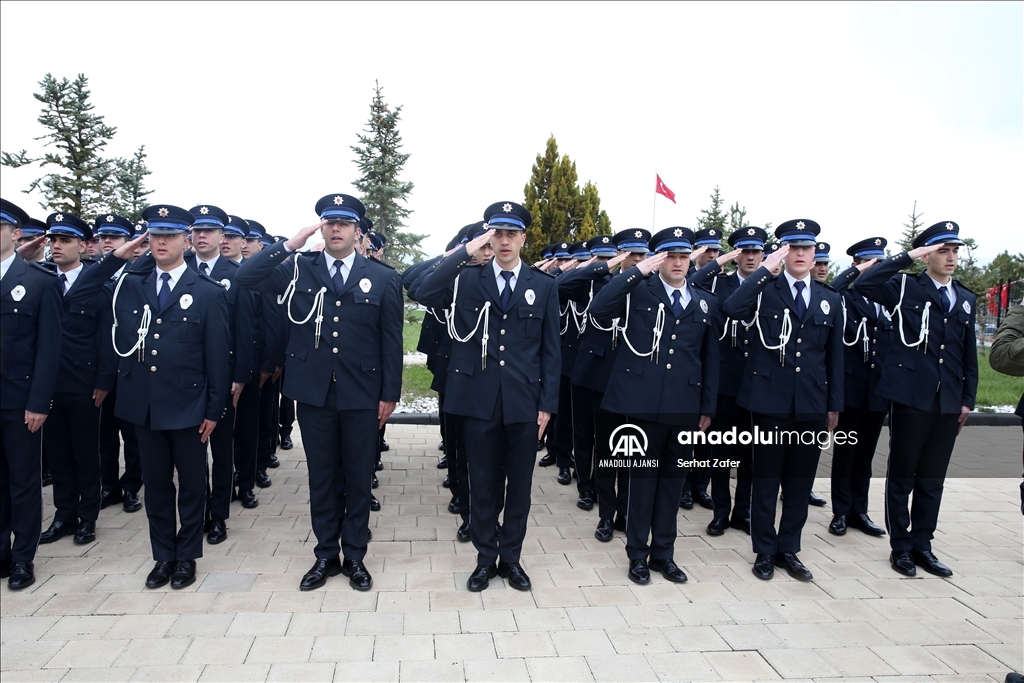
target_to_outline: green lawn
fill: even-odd
[[[422,320],[425,312],[421,310],[410,309],[405,308],[405,323],[403,327],[403,353],[409,353],[415,351],[419,338]]]
[[[436,398],[437,394],[430,387],[432,380],[432,375],[425,365],[414,365],[410,366],[405,366],[403,370],[402,387],[402,400],[408,402],[419,398],[432,397]]]

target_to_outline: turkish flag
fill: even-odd
[[[658,174],[656,174],[656,187],[655,192],[664,196],[675,203],[675,195],[664,183]]]

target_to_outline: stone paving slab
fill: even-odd
[[[667,583],[657,574],[647,587],[628,582],[623,534],[604,544],[592,537],[598,513],[577,510],[575,487],[557,485],[552,469],[536,469],[529,529],[522,561],[535,585],[530,593],[509,590],[500,577],[483,594],[468,593],[464,584],[476,561],[473,547],[454,540],[459,518],[446,511],[450,493],[441,487],[435,426],[391,425],[377,495],[384,508],[371,516],[373,537],[367,558],[375,589],[357,594],[341,576],[315,592],[298,592],[298,582],[313,560],[306,471],[300,434],[294,450],[279,453],[282,467],[270,472],[274,485],[258,492],[261,505],[249,511],[233,504],[227,542],[205,547],[196,584],[181,591],[144,589],[144,579],[152,564],[145,513],[126,514],[116,505],[100,513],[96,543],[78,547],[67,538],[38,549],[35,586],[18,593],[0,587],[0,677],[4,681],[472,681],[825,680],[1002,681],[1007,671],[1024,669],[1024,529],[1019,508],[1019,479],[955,477],[947,480],[934,552],[956,572],[953,578],[901,578],[888,567],[888,542],[852,531],[840,538],[828,535],[829,508],[811,508],[800,554],[817,579],[807,585],[779,573],[770,583],[752,577],[750,538],[732,529],[717,539],[702,535],[711,515],[701,507],[680,511],[676,559],[691,578],[684,586]],[[1011,427],[967,427],[959,438],[950,473],[970,474],[977,459],[995,454],[1006,460],[1021,452],[1021,432]],[[831,455],[825,451],[814,490],[827,497]],[[882,479],[875,479],[871,491],[871,514],[882,521]],[[888,431],[883,431],[874,471],[883,472]],[[53,515],[50,489],[44,489],[47,519]]]

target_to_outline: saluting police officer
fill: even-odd
[[[808,515],[808,502],[820,455],[822,432],[833,432],[843,403],[842,311],[839,295],[810,276],[819,224],[806,218],[783,222],[774,232],[782,246],[764,261],[764,265],[740,285],[724,305],[726,315],[735,320],[754,321],[737,404],[753,412],[753,426],[763,435],[771,434],[770,444],[758,438],[753,448],[754,477],[752,490],[751,523],[752,544],[756,557],[752,571],[759,579],[772,579],[775,566],[782,567],[796,580],[809,581],[814,577],[798,557],[802,530]],[[783,493],[782,514],[777,531],[775,522],[780,484]],[[775,278],[770,273],[785,260],[786,271]],[[795,440],[785,436],[785,431],[799,434]]]
[[[558,293],[554,278],[523,263],[520,254],[532,217],[527,209],[513,202],[500,202],[490,205],[484,213],[487,231],[439,263],[418,287],[417,295],[424,304],[440,310],[450,307],[453,341],[446,388],[446,412],[462,416],[470,486],[470,535],[478,554],[476,567],[468,581],[469,591],[483,591],[495,575],[503,576],[514,590],[529,590],[532,582],[519,563],[529,515],[536,443],[558,405],[560,361],[558,329]],[[494,259],[479,265],[466,265],[487,242],[494,248]],[[498,515],[504,500],[503,524],[498,526]]]
[[[100,350],[110,348],[111,307],[95,310],[74,302],[73,289],[85,266],[81,259],[83,245],[92,239],[92,230],[84,220],[67,212],[50,214],[47,220],[52,262],[56,265],[63,295],[62,347],[59,362],[60,381],[55,390],[47,428],[43,435],[43,446],[52,470],[55,513],[51,526],[40,535],[40,544],[53,542],[72,533],[76,544],[87,544],[96,538],[96,520],[100,511],[99,426],[99,407],[109,391],[99,387]]]
[[[291,327],[286,356],[284,393],[298,401],[297,415],[303,436],[309,473],[312,526],[317,539],[315,563],[299,584],[302,591],[322,587],[329,576],[348,575],[352,588],[369,591],[373,581],[363,562],[367,550],[371,481],[377,449],[377,432],[393,411],[401,393],[403,315],[399,300],[400,279],[394,271],[355,252],[359,221],[366,209],[354,196],[331,193],[315,204],[320,222],[255,255],[238,271],[240,285],[258,290],[266,296],[283,296]],[[284,262],[318,230],[322,231],[325,249],[312,255],[296,255]]]
[[[826,242],[816,242],[814,260],[811,270],[811,277],[818,282],[824,284],[828,284],[828,277],[831,265],[830,250],[830,244]],[[823,507],[827,505],[828,501],[817,494],[812,490],[809,495],[809,504],[818,507]]]
[[[13,591],[25,588],[35,583],[34,560],[42,525],[43,505],[41,490],[41,429],[48,416],[57,379],[62,341],[61,324],[62,307],[60,282],[48,269],[26,261],[14,251],[21,234],[21,227],[31,220],[24,211],[9,201],[0,199],[0,469],[3,475],[0,479],[0,578],[8,578],[8,585]]]
[[[891,345],[893,330],[889,312],[879,305],[852,291],[850,287],[856,277],[885,255],[886,238],[874,237],[860,241],[849,248],[846,253],[853,257],[853,265],[838,275],[830,285],[843,296],[845,322],[844,339],[844,408],[839,417],[837,433],[856,433],[856,444],[844,439],[834,445],[831,479],[833,517],[828,531],[835,535],[844,535],[848,527],[857,528],[872,536],[882,536],[886,533],[868,515],[868,495],[872,473],[872,459],[890,403],[879,394],[879,386],[888,351]]]
[[[203,522],[206,499],[206,443],[222,415],[229,382],[229,326],[225,286],[191,270],[184,261],[186,231],[195,221],[190,211],[159,203],[144,210],[155,269],[125,272],[114,293],[115,351],[119,354],[117,415],[136,425],[146,492],[145,503],[155,564],[146,581],[147,588],[158,588],[170,582],[172,588],[183,588],[195,582],[196,559],[203,556]],[[104,305],[104,297],[96,295],[142,240],[142,236],[109,254],[97,265],[83,273],[79,281],[81,301],[91,301],[94,308]]]
[[[958,224],[947,220],[931,226],[916,237],[909,252],[903,251],[871,267],[854,282],[853,291],[893,311],[894,339],[887,355],[878,393],[892,402],[890,417],[890,451],[886,479],[886,525],[890,535],[891,565],[896,572],[910,577],[916,574],[915,565],[934,575],[948,577],[954,573],[931,552],[931,542],[936,526],[946,472],[957,436],[975,404],[978,370],[975,331],[977,300],[974,294],[954,278],[961,241]],[[918,275],[896,274],[920,257],[926,263],[926,270]],[[913,493],[913,505],[908,511],[908,500]]]
[[[686,472],[685,463],[693,448],[685,444],[680,432],[705,431],[715,412],[719,368],[714,295],[686,283],[694,235],[688,228],[674,227],[660,231],[651,238],[650,248],[655,254],[609,282],[591,302],[591,311],[597,319],[627,318],[613,372],[602,405],[606,410],[627,416],[628,425],[638,429],[647,442],[643,460],[632,462],[626,530],[629,580],[639,584],[650,583],[650,569],[660,572],[667,580],[681,584],[688,578],[674,560],[678,505]]]

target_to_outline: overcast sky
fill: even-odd
[[[1021,3],[717,3],[453,3],[1,3],[0,8],[4,32],[0,84],[2,150],[39,152],[39,104],[32,96],[44,74],[89,76],[95,110],[119,130],[109,152],[127,156],[141,143],[147,147],[153,201],[189,207],[201,201],[261,222],[273,233],[288,235],[316,221],[314,203],[326,193],[350,192],[357,172],[350,147],[367,120],[374,81],[379,78],[388,104],[404,106],[400,128],[409,158],[403,178],[412,182],[410,230],[427,234],[426,252],[437,253],[460,226],[481,219],[483,208],[498,200],[522,200],[532,163],[551,133],[576,163],[581,182],[594,181],[614,228],[692,226],[716,184],[728,204],[739,200],[754,225],[802,217],[819,221],[835,255],[867,235],[897,239],[915,200],[925,225],[952,219],[979,242],[982,261],[1005,249],[1024,252],[1024,124],[1024,14]],[[35,169],[1,169],[2,195],[42,218],[45,211],[21,192],[36,175]],[[677,195],[677,205],[653,194],[655,171]]]

